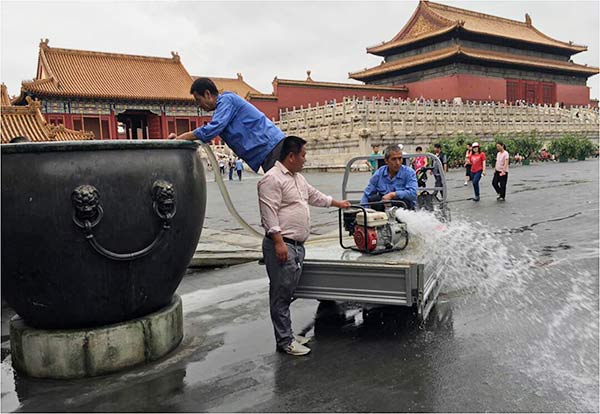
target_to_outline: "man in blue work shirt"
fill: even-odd
[[[409,209],[414,209],[417,195],[417,183],[415,171],[411,168],[403,165],[403,156],[402,149],[397,145],[390,145],[384,152],[384,158],[386,165],[379,168],[371,178],[364,192],[360,202],[363,206],[367,207],[369,202],[384,201],[390,201],[392,205],[394,201],[403,201]],[[383,205],[373,205],[372,208],[383,211]]]
[[[261,166],[265,172],[269,170],[279,158],[284,137],[284,133],[260,111],[250,103],[231,92],[226,92],[219,94],[216,86],[213,81],[207,78],[198,78],[193,82],[190,91],[201,108],[206,111],[214,111],[211,122],[193,131],[184,133],[178,136],[173,133],[168,135],[169,139],[193,140],[198,139],[207,143],[216,136],[220,136],[234,152],[239,155],[256,173]]]

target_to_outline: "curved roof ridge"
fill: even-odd
[[[396,41],[392,42],[392,41],[381,44],[368,48],[367,51],[368,53],[375,54],[379,53],[383,50],[387,50],[395,47],[420,41],[421,40],[437,36],[448,32],[454,29],[460,25],[456,22],[454,25],[446,27],[441,28],[435,31],[427,33],[417,37],[406,39],[400,39]]]
[[[172,57],[161,57],[120,53],[106,52],[85,50],[73,49],[57,48],[46,46],[44,49],[47,51],[74,55],[97,56],[105,57],[124,58],[140,60],[145,60],[167,62],[180,63],[178,57],[180,56],[175,53],[172,53]]]
[[[587,50],[587,46],[581,45],[576,44],[572,42],[566,42],[555,39],[549,36],[542,32],[534,26],[532,24],[528,26],[535,32],[539,35],[545,38],[556,42],[561,43],[571,48],[580,48],[584,49],[581,51],[583,51]]]
[[[4,106],[10,106],[12,105],[11,100],[8,94],[8,90],[5,84],[2,82],[0,85],[0,104]]]
[[[440,15],[436,13],[431,13],[428,9],[427,5],[428,1],[420,0],[419,5],[415,10],[404,27],[392,38],[390,42],[385,42],[388,43],[393,42],[399,40],[412,28],[418,17],[422,12],[434,20],[438,20],[441,25],[455,25],[456,22],[452,20]]]
[[[396,43],[406,40],[405,42],[418,40],[429,37],[429,33],[423,36],[419,36],[409,39],[404,39],[405,37],[416,24],[419,16],[424,15],[437,22],[441,27],[433,32],[436,33],[451,29],[457,25],[457,22],[449,19],[436,13],[429,11],[426,6],[427,1],[423,0],[420,0],[418,6],[406,23],[402,28],[391,40],[382,42],[376,45],[366,47],[367,53],[377,53],[378,50],[387,48]]]
[[[44,79],[39,79],[25,80],[21,82],[21,85],[24,86],[43,85],[49,83],[55,83],[55,80],[52,78],[46,78]]]
[[[487,19],[519,24],[520,25],[527,26],[527,23],[516,20],[488,14],[460,8],[442,4],[428,1],[424,2],[430,10],[439,16],[448,20],[455,21],[447,18],[447,17],[439,15],[434,8],[446,9],[447,10],[474,16],[479,17],[483,17]]]
[[[48,40],[40,42],[39,53],[39,64],[41,64],[48,77],[43,80],[49,79],[47,80],[51,81],[57,88],[60,87],[60,81],[58,80],[53,72],[45,54],[45,50],[49,48],[48,44]],[[40,72],[38,72],[38,76],[42,76]]]
[[[515,24],[530,29],[545,39],[564,45],[569,48],[576,49],[584,49],[582,51],[587,50],[587,47],[575,44],[572,42],[566,42],[550,37],[534,27],[528,14],[527,13],[525,22],[516,20],[493,15],[474,11],[428,1],[421,1],[429,11],[441,17],[446,17],[439,14],[438,10],[452,12],[486,19],[487,20],[492,20],[511,24]],[[481,31],[478,31],[468,27],[467,30],[482,33]],[[533,43],[540,43],[542,42],[537,42],[533,41]]]

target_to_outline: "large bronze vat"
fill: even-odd
[[[206,199],[205,177],[196,142],[157,140],[153,141],[97,141],[89,142],[8,144],[1,147],[2,200],[1,213],[1,268],[2,296],[29,325],[38,328],[82,328],[116,323],[145,315],[169,304],[196,248],[204,218]]]

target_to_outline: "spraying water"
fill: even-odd
[[[445,292],[459,292],[457,306],[476,303],[483,311],[489,313],[495,322],[494,333],[499,335],[498,341],[507,341],[507,346],[502,351],[508,357],[500,359],[514,365],[509,368],[528,375],[540,384],[536,394],[540,398],[548,397],[556,388],[570,397],[573,410],[598,411],[598,275],[583,269],[577,260],[598,258],[598,249],[588,249],[580,253],[590,257],[566,256],[557,260],[548,258],[543,249],[536,249],[537,237],[531,232],[527,238],[518,239],[508,229],[494,229],[478,222],[470,222],[460,219],[447,223],[440,222],[429,212],[400,210],[396,213],[398,218],[406,223],[411,237],[411,258],[426,264],[426,271],[442,274]]]

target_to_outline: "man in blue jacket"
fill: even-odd
[[[178,136],[172,133],[167,137],[171,139],[193,140],[198,139],[207,143],[216,136],[220,136],[235,153],[245,161],[256,173],[261,166],[266,173],[278,159],[285,134],[260,111],[250,103],[231,92],[226,92],[219,94],[216,86],[213,81],[207,78],[198,78],[193,82],[190,91],[201,108],[206,111],[214,111],[211,122],[190,132],[186,132]]]
[[[392,205],[394,201],[403,201],[409,209],[414,209],[417,196],[417,183],[415,171],[411,168],[403,165],[403,156],[402,149],[397,145],[390,145],[384,152],[384,158],[386,165],[379,168],[371,178],[364,192],[360,202],[362,206],[369,207],[368,202],[383,201],[389,201]],[[379,210],[383,210],[383,205],[374,205],[370,207]]]

